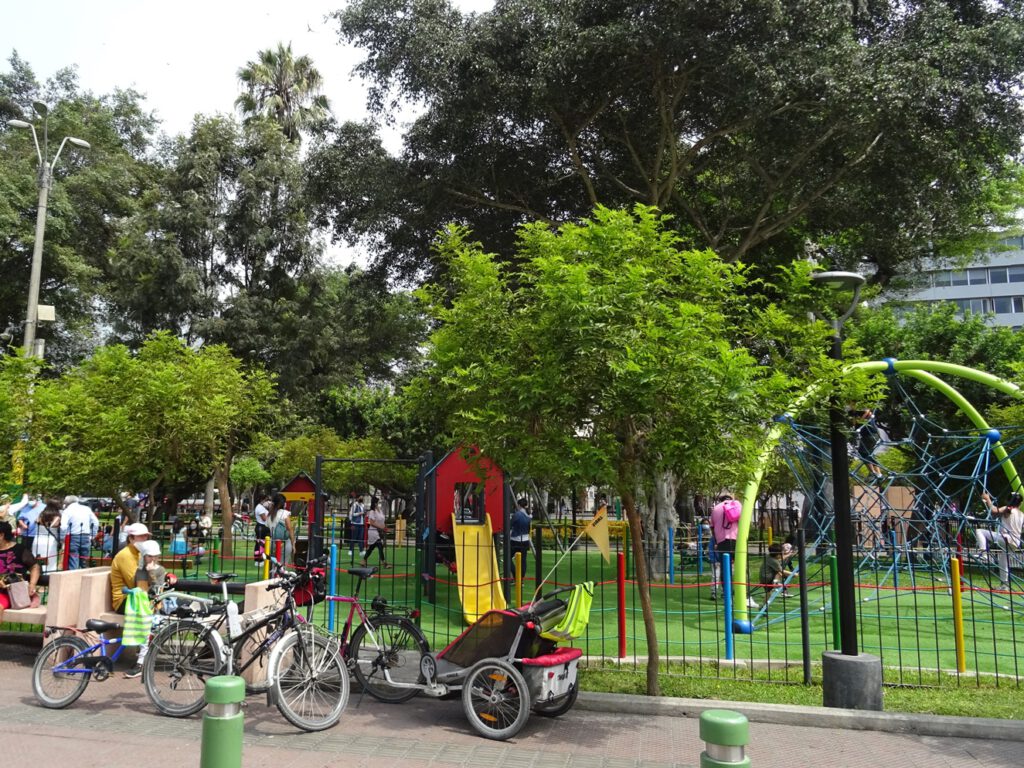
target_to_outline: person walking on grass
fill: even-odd
[[[367,543],[366,549],[362,554],[361,566],[366,567],[370,554],[376,549],[379,553],[381,568],[387,569],[391,567],[387,560],[385,543],[386,527],[386,520],[383,511],[379,508],[377,497],[372,497],[370,507],[366,514],[366,521],[367,531],[366,535]]]

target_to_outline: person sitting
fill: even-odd
[[[139,523],[126,525],[127,545],[115,555],[111,563],[110,579],[111,585],[111,600],[114,611],[123,615],[125,611],[125,598],[124,589],[130,589],[136,587],[136,576],[139,566],[140,556],[138,545],[150,539],[150,534],[146,525]]]
[[[768,555],[763,562],[760,573],[759,584],[765,591],[765,600],[767,604],[770,589],[774,589],[784,586],[785,580],[792,572],[786,569],[782,564],[783,548],[778,542],[769,546]],[[782,596],[787,597],[789,592],[783,591]]]
[[[12,605],[6,584],[8,580],[28,580],[28,594],[30,598],[37,595],[37,585],[40,574],[40,568],[30,550],[22,544],[17,542],[13,527],[8,520],[0,521],[0,581],[4,582],[6,586],[0,588],[0,621],[2,621],[4,611]]]
[[[158,597],[167,586],[173,586],[177,579],[173,574],[169,574],[160,562],[161,549],[158,542],[148,539],[135,544],[141,558],[135,576],[135,586],[145,591],[149,597]],[[148,649],[148,641],[139,646],[136,664],[124,674],[125,678],[132,679],[141,676],[144,662]],[[172,613],[177,604],[172,597],[164,601],[158,601],[156,608],[166,614]]]

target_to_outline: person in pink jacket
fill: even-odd
[[[711,514],[711,526],[716,556],[716,561],[713,566],[713,574],[714,578],[711,595],[712,599],[717,598],[719,584],[721,584],[721,556],[726,553],[730,554],[731,560],[734,561],[739,522],[742,510],[742,504],[729,493],[724,493],[719,496]]]

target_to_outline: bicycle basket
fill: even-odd
[[[318,604],[325,600],[327,590],[325,569],[321,568],[312,568],[307,577],[301,583],[297,585],[293,594],[296,606],[305,606],[311,604]]]
[[[584,582],[575,586],[567,604],[565,615],[557,625],[543,632],[541,636],[547,639],[555,641],[570,641],[583,635],[589,622],[589,616],[593,595],[593,582]]]

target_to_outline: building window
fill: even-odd
[[[994,311],[998,314],[1007,314],[1013,312],[1013,301],[1012,297],[995,297],[993,300]]]
[[[968,285],[968,276],[966,271],[956,271],[952,273],[951,280],[951,284],[954,286],[963,286]]]
[[[1024,313],[1024,297],[1017,296],[1019,297],[1013,297],[1012,301],[1013,305],[1013,313]]]
[[[946,270],[933,272],[934,284],[935,287],[950,287],[951,273]]]
[[[987,269],[981,268],[973,268],[968,270],[969,285],[983,285],[987,283]]]
[[[1012,266],[1008,268],[1008,278],[1010,283],[1019,282],[1024,282],[1024,266]]]
[[[1008,282],[1008,277],[1007,268],[1002,267],[1000,268],[991,268],[989,271],[989,282],[993,284],[1004,284]]]

